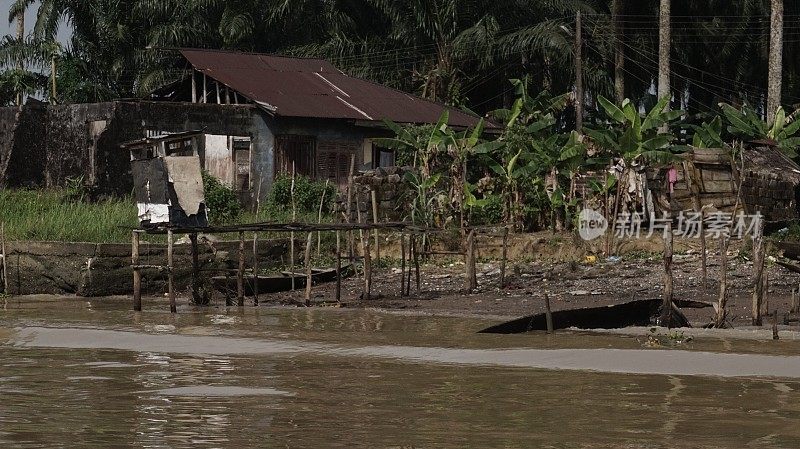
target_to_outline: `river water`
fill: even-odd
[[[0,447],[234,447],[372,447],[733,448],[743,447],[796,448],[800,446],[800,341],[724,338],[707,335],[672,348],[651,348],[642,336],[563,331],[557,334],[497,335],[475,333],[495,321],[481,319],[402,315],[366,310],[243,308],[182,309],[172,317],[164,304],[147,304],[145,313],[132,313],[129,301],[102,299],[90,301],[53,297],[10,299],[0,318]]]

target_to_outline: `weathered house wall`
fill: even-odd
[[[297,172],[345,185],[351,158],[355,156],[357,170],[371,163],[372,153],[371,138],[388,136],[388,130],[360,125],[350,120],[276,117],[253,105],[227,105],[191,103],[131,101],[56,106],[31,104],[21,108],[0,108],[0,184],[12,187],[55,187],[67,185],[70,180],[81,180],[100,194],[128,195],[132,190],[129,154],[119,147],[123,143],[159,134],[200,130],[206,137],[198,143],[198,151],[204,168],[230,186],[236,188],[245,203],[267,196],[276,173],[280,171],[291,172],[286,154],[301,148],[300,154],[306,162],[306,170]],[[298,136],[306,139],[306,146],[291,146]]]

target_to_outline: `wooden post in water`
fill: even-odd
[[[507,256],[509,233],[509,228],[504,226],[503,232],[502,255],[501,259],[500,274],[500,288],[504,289],[506,285],[506,274]]]
[[[673,237],[671,215],[667,222],[664,237],[664,267],[665,271],[664,276],[664,288],[661,315],[660,313],[661,325],[669,328],[671,324],[672,306],[674,287],[674,279],[672,270],[673,254]]]
[[[132,251],[133,281],[133,305],[134,311],[142,311],[141,286],[141,269],[139,268],[140,262],[140,236],[138,231],[134,230],[132,233]],[[5,257],[5,249],[3,251]],[[6,270],[4,268],[4,276]]]
[[[253,292],[254,296],[253,300],[256,307],[259,305],[259,265],[258,242],[258,233],[254,231],[253,242]]]
[[[546,292],[544,296],[545,305],[546,319],[547,333],[550,334],[554,333],[554,327],[551,308],[549,296]]]
[[[341,234],[338,229],[336,232],[336,286],[335,295],[337,303],[341,301],[341,294],[342,266],[341,262],[342,258],[341,251]]]
[[[243,307],[245,305],[244,300],[244,282],[245,260],[245,243],[244,232],[240,231],[239,234],[238,260],[237,281],[237,302],[239,307]]]
[[[753,236],[753,249],[754,261],[755,279],[751,313],[752,317],[752,325],[761,327],[762,323],[761,308],[763,301],[764,286],[763,279],[765,260],[765,247],[763,239],[764,227],[764,220],[759,220]]]
[[[312,238],[313,234],[312,232],[308,232],[305,251],[305,265],[306,277],[305,300],[305,304],[308,308],[311,304],[312,280],[312,267],[311,258]]]
[[[167,250],[168,268],[167,266],[168,274],[168,293],[171,313],[176,313],[177,311],[174,282],[174,237],[172,229],[168,229],[167,234]]]

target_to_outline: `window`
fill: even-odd
[[[351,159],[355,157],[356,168],[360,165],[359,156],[362,146],[358,141],[340,140],[329,140],[318,142],[317,165],[317,179],[324,180],[330,180],[334,185],[345,186],[348,180]]]
[[[276,136],[275,143],[275,174],[287,174],[291,175],[294,170],[297,174],[311,177],[315,177],[315,168],[314,164],[316,149],[316,141],[315,137],[294,135],[282,135]]]
[[[390,167],[395,166],[395,151],[390,149],[385,148],[376,146],[373,145],[372,168]]]
[[[242,191],[246,191],[250,190],[251,156],[250,138],[244,138],[234,137],[232,143],[235,165],[235,190]]]

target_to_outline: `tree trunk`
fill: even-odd
[[[783,0],[771,0],[771,25],[769,58],[768,79],[767,122],[770,126],[774,123],[776,111],[781,104],[782,80],[783,38],[783,17],[784,9]]]
[[[757,226],[753,238],[753,244],[754,272],[755,276],[752,306],[752,326],[762,326],[762,321],[761,308],[763,303],[764,285],[763,277],[764,277],[765,254],[764,231],[764,223],[762,219]]]
[[[670,60],[671,38],[670,12],[671,0],[660,0],[659,25],[659,67],[658,90],[658,96],[659,100],[665,97],[671,97],[670,78]],[[662,132],[666,132],[666,125],[662,128]],[[669,103],[666,108],[669,110]]]
[[[625,81],[624,72],[625,68],[624,43],[624,31],[623,24],[621,20],[621,16],[624,11],[624,0],[612,0],[612,14],[614,47],[615,57],[614,65],[615,81],[615,91],[617,104],[621,104],[625,98]]]

